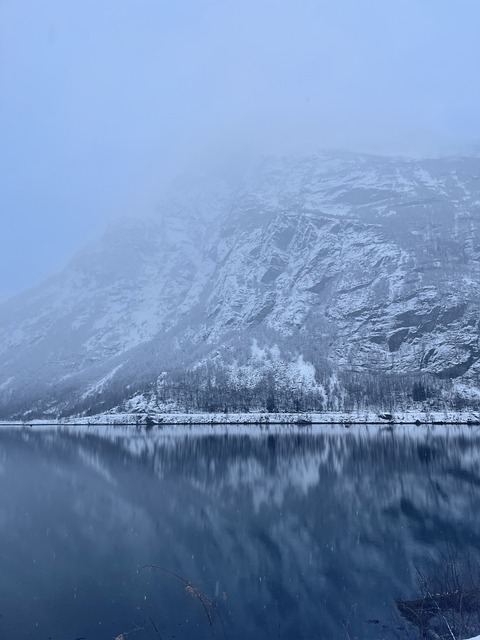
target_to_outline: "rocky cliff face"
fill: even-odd
[[[63,273],[0,307],[0,406],[3,417],[101,411],[119,405],[129,408],[186,406],[204,409],[215,396],[215,408],[255,408],[270,401],[282,409],[281,397],[297,398],[297,408],[311,408],[305,397],[318,408],[426,401],[448,404],[461,396],[470,404],[477,404],[480,345],[480,158],[413,160],[339,154],[262,160],[228,182],[198,177],[173,184],[154,218],[128,221],[111,228],[97,245],[78,254]]]

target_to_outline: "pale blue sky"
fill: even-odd
[[[474,0],[149,0],[0,0],[0,271],[0,300],[13,294],[62,267],[72,252],[97,234],[109,219],[151,210],[166,181],[185,164],[239,149],[284,151],[336,147],[388,153],[432,154],[462,148],[480,141],[480,1]]]

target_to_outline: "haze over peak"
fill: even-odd
[[[108,220],[152,210],[166,183],[191,162],[203,165],[205,157],[218,158],[235,150],[282,154],[293,149],[305,153],[324,146],[387,154],[420,155],[455,153],[480,139],[478,74],[480,6],[476,0],[465,0],[452,7],[451,1],[391,1],[265,0],[221,1],[172,0],[134,3],[106,0],[100,5],[92,0],[75,4],[52,0],[33,4],[27,0],[4,0],[0,5],[0,123],[2,144],[0,150],[0,236],[8,239],[0,256],[0,272],[9,274],[0,281],[0,299],[12,294],[60,268],[76,248],[99,232]]]

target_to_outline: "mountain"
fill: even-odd
[[[238,171],[184,177],[174,183],[151,218],[126,220],[108,229],[101,241],[77,254],[63,272],[35,288],[0,305],[0,417],[9,418],[96,413],[114,408],[133,411],[200,410],[301,410],[428,407],[477,407],[480,396],[480,157],[456,157],[422,160],[337,153],[303,157],[263,158]]]

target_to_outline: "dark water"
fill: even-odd
[[[415,597],[415,566],[436,555],[447,545],[477,556],[480,548],[480,431],[476,428],[397,429],[328,427],[279,433],[251,428],[227,436],[222,429],[213,430],[153,431],[148,433],[127,429],[70,430],[0,429],[0,639],[110,639],[129,631],[127,638],[181,638],[283,639],[391,638],[400,622],[393,617],[395,599]],[[163,568],[138,570],[145,564]],[[181,577],[196,588],[187,588]]]

